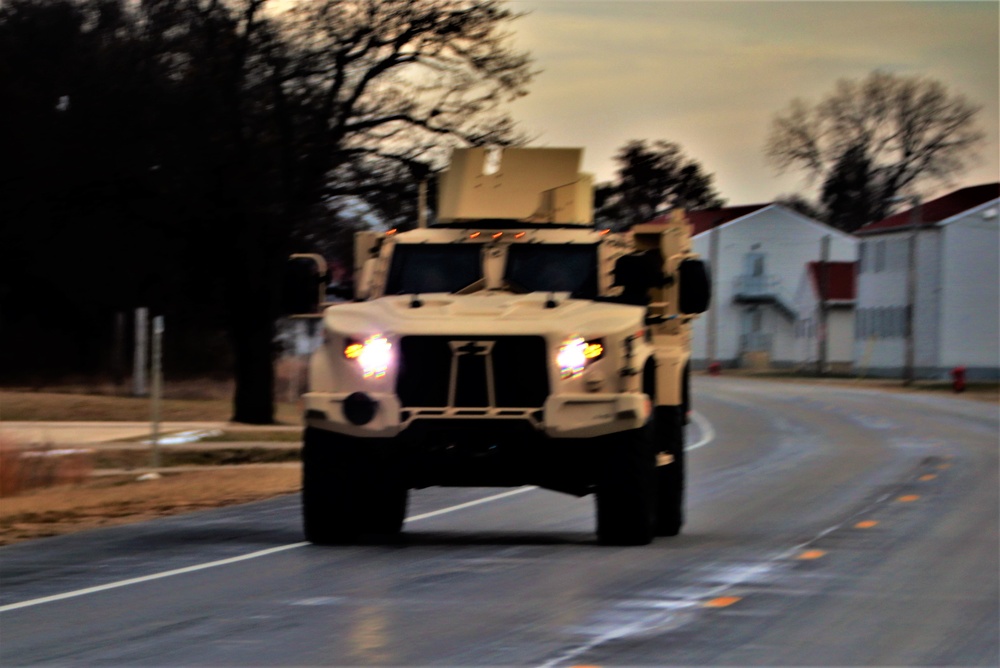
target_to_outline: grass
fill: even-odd
[[[0,390],[0,420],[12,421],[150,421],[152,407],[150,398],[54,392],[15,390]],[[167,398],[162,400],[160,414],[162,421],[228,421],[232,415],[232,403],[230,399],[187,399]],[[275,416],[278,423],[296,425],[301,423],[301,409],[299,405],[279,401],[276,405]]]
[[[64,456],[22,457],[23,449],[13,442],[0,443],[0,491],[4,496],[0,508],[0,545],[87,529],[134,522],[201,509],[246,502],[298,491],[301,477],[298,447],[302,431],[235,426],[206,441],[216,447],[168,446],[161,449],[161,464],[168,469],[156,480],[139,480],[138,470],[151,466],[151,448],[90,448],[88,452]],[[145,422],[150,420],[151,399],[122,396],[119,388],[109,385],[66,384],[57,387],[0,389],[0,421],[111,421]],[[204,381],[166,384],[160,419],[169,422],[228,422],[232,412],[232,384]],[[276,403],[276,420],[282,425],[301,426],[301,406],[291,402]],[[136,470],[122,475],[91,477],[93,469]],[[275,443],[274,447],[239,447],[236,442]],[[169,471],[170,467],[213,465],[203,470]]]
[[[230,431],[224,430],[221,434],[200,439],[198,443],[226,443],[230,442],[261,443],[300,443],[302,439],[302,431],[245,429],[237,431]]]
[[[156,480],[137,481],[136,475],[92,478],[78,484],[31,490],[14,497],[6,498],[0,506],[0,545],[98,527],[125,524],[202,509],[252,501],[295,492],[300,488],[300,467],[256,467],[251,472],[240,468],[169,473]]]
[[[186,466],[229,466],[249,464],[290,463],[300,461],[299,448],[286,448],[246,447],[200,449],[179,449],[173,447],[161,449],[160,456],[160,466],[164,468]],[[151,464],[151,449],[95,449],[91,456],[94,469],[111,469],[130,470],[148,468]]]
[[[93,466],[92,459],[87,451],[77,451],[63,452],[50,447],[26,449],[6,438],[0,438],[0,497],[9,497],[22,493],[26,490],[78,483],[90,477]]]

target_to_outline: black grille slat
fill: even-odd
[[[454,405],[458,407],[489,407],[489,391],[487,385],[487,355],[459,355],[457,359],[457,373]]]
[[[539,336],[515,336],[481,337],[457,336],[404,336],[400,342],[400,367],[397,382],[397,392],[404,407],[436,407],[483,408],[494,406],[500,408],[541,408],[549,393],[545,339]],[[454,388],[451,379],[453,361],[456,366]],[[453,391],[455,400],[449,405],[449,397]],[[477,342],[467,347],[464,342]]]

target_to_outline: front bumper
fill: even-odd
[[[375,407],[369,421],[359,425],[349,419],[344,404],[353,393],[310,392],[304,395],[306,422],[309,426],[360,438],[391,438],[404,435],[416,425],[440,424],[443,428],[450,422],[461,422],[464,430],[474,429],[479,423],[486,432],[499,421],[512,421],[529,425],[539,433],[551,438],[591,438],[639,428],[646,424],[651,413],[651,404],[647,395],[638,393],[559,394],[548,396],[542,408],[522,408],[402,407],[398,397],[391,393],[365,393]]]

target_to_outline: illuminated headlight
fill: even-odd
[[[580,337],[575,337],[564,342],[560,347],[557,356],[557,363],[560,368],[561,378],[566,379],[575,377],[581,374],[588,364],[602,357],[604,350],[602,340],[588,341]]]
[[[347,359],[355,360],[361,368],[364,378],[381,378],[385,375],[392,358],[392,345],[382,334],[377,334],[368,338],[362,343],[348,339],[344,349],[344,354]]]

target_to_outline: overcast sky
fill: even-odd
[[[904,75],[919,74],[935,78],[982,107],[978,123],[987,134],[978,164],[957,178],[956,187],[1000,180],[998,127],[1000,18],[997,1],[969,2],[759,1],[589,0],[509,0],[512,10],[530,13],[511,24],[515,46],[530,51],[540,72],[528,96],[511,105],[512,113],[537,146],[584,146],[585,168],[603,182],[614,177],[614,153],[630,139],[662,139],[677,142],[714,177],[717,188],[731,205],[766,202],[787,193],[814,194],[798,172],[779,175],[765,163],[763,148],[773,116],[797,97],[815,101],[831,91],[839,78],[860,79],[877,69]]]

